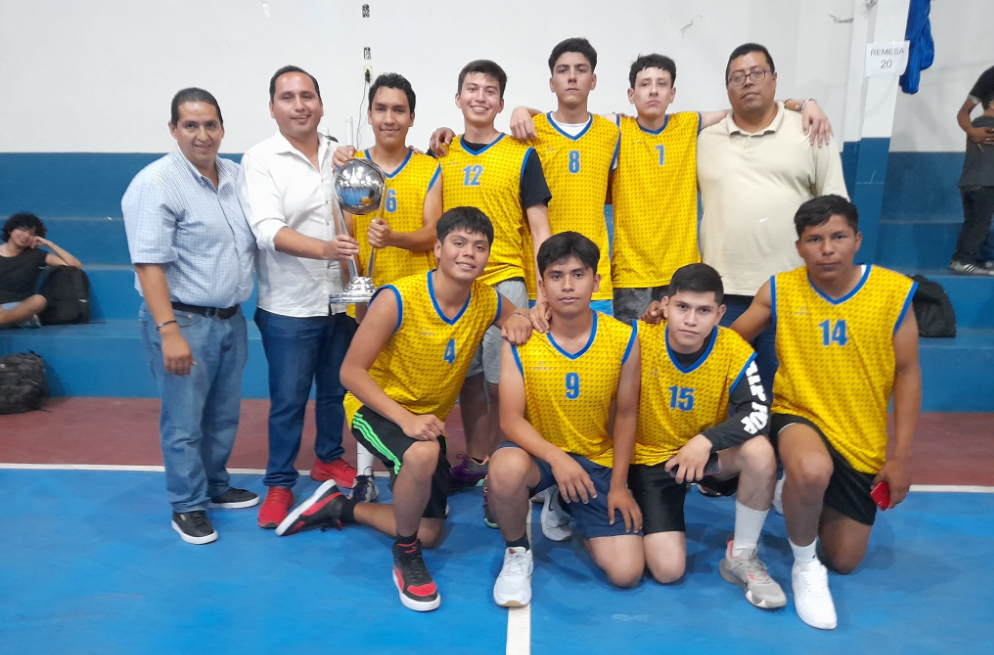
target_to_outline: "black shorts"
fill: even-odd
[[[659,532],[685,532],[684,501],[690,483],[679,484],[664,467],[666,462],[653,465],[631,465],[628,474],[628,486],[643,515],[643,531],[646,535]],[[700,482],[705,486],[718,492],[724,496],[731,496],[737,491],[738,476],[727,480],[718,480],[712,477],[706,477]]]
[[[857,522],[871,527],[874,523],[878,507],[869,493],[875,475],[858,471],[836,450],[817,426],[807,419],[793,415],[774,413],[771,418],[770,429],[770,439],[779,459],[778,443],[780,431],[792,424],[800,424],[810,427],[820,436],[832,460],[833,472],[824,496],[824,505]]]
[[[365,406],[356,411],[350,428],[355,439],[364,446],[386,466],[390,474],[390,488],[392,492],[395,480],[401,469],[404,454],[417,440],[407,436],[398,425]],[[438,461],[432,477],[430,497],[422,518],[431,518],[444,519],[447,499],[450,485],[450,465],[447,459],[447,444],[445,436],[440,436],[438,440],[440,448]]]

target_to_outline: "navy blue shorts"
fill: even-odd
[[[587,472],[593,483],[597,496],[585,504],[581,502],[571,503],[563,502],[563,506],[571,515],[577,528],[588,538],[592,538],[636,534],[626,532],[624,519],[620,512],[616,512],[614,524],[609,524],[607,499],[612,477],[612,469],[597,464],[584,457],[570,453],[566,453],[571,457]],[[540,473],[539,484],[529,491],[533,495],[557,484],[550,465],[542,459],[531,456]],[[520,448],[520,446],[510,442],[504,442],[497,448]]]

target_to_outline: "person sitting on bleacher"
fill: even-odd
[[[47,231],[41,219],[34,214],[25,212],[12,215],[6,222],[3,229],[3,243],[0,247],[0,328],[18,325],[26,327],[40,327],[38,316],[47,306],[47,299],[37,292],[39,279],[44,268],[50,266],[68,266],[82,268],[81,262],[69,253],[45,238]],[[41,246],[47,247],[51,251],[41,250]]]

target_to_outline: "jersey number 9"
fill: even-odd
[[[567,374],[565,378],[566,396],[569,399],[577,399],[580,393],[580,379],[578,373],[572,372]]]

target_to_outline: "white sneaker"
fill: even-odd
[[[782,500],[782,496],[786,475],[785,471],[781,477],[777,482],[775,486],[775,492],[772,506],[776,513],[782,516],[784,514]]]
[[[792,571],[792,584],[794,596],[795,608],[799,617],[807,624],[817,629],[828,630],[836,629],[837,623],[837,615],[828,585],[827,568],[816,558],[812,563],[803,564],[795,561]]]
[[[503,566],[494,586],[493,595],[495,602],[501,607],[520,607],[528,605],[531,599],[531,576],[533,569],[533,559],[531,550],[523,547],[510,547],[505,550]]]
[[[531,503],[540,505],[544,503],[547,496],[553,491],[551,486],[550,488],[546,489],[541,492],[534,494],[530,499]]]
[[[540,520],[542,533],[549,539],[556,542],[562,542],[570,539],[572,535],[570,523],[571,517],[562,506],[560,493],[558,487],[553,486],[545,497]]]

